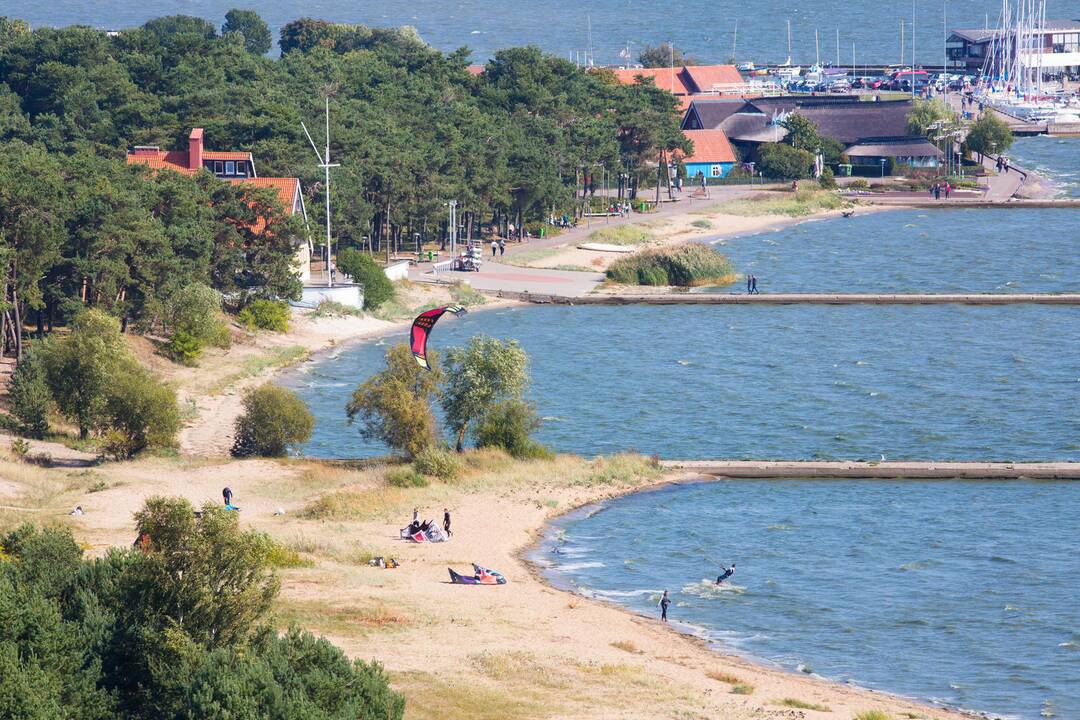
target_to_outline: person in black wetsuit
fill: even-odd
[[[658,605],[661,609],[661,620],[667,623],[667,614],[668,608],[670,604],[670,600],[668,596],[668,591],[664,590],[660,601]]]
[[[224,503],[227,507],[232,504],[231,502],[233,494],[229,487],[225,487],[222,492],[223,496]]]
[[[444,508],[444,517],[443,524],[444,530],[448,538],[452,535],[451,526],[451,517],[448,508]]]
[[[718,576],[715,582],[716,585],[720,585],[727,579],[732,576],[735,571],[735,563],[733,563],[731,567],[723,569],[722,573]]]

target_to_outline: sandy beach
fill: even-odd
[[[231,486],[245,525],[263,530],[299,556],[298,566],[284,569],[277,617],[282,628],[293,622],[328,636],[354,657],[381,661],[408,700],[407,717],[478,718],[700,718],[854,718],[865,710],[881,709],[895,718],[951,718],[959,715],[915,702],[784,670],[714,650],[671,625],[548,586],[524,558],[551,519],[582,506],[661,484],[698,478],[686,470],[662,470],[647,459],[631,456],[589,461],[567,455],[548,461],[519,462],[491,452],[470,454],[463,478],[405,490],[385,483],[387,466],[295,460],[233,460],[225,458],[242,388],[269,378],[291,361],[266,364],[266,356],[291,358],[397,329],[399,324],[366,317],[311,321],[300,317],[288,333],[237,346],[193,370],[173,368],[173,378],[194,410],[178,456],[96,465],[93,456],[54,443],[32,442],[31,455],[47,453],[62,467],[46,468],[6,459],[0,462],[0,519],[5,525],[24,519],[69,525],[92,555],[132,542],[132,514],[153,495],[183,496],[197,504],[220,501],[221,487]],[[455,534],[449,543],[430,545],[409,544],[397,538],[415,506],[424,518],[440,519],[444,507],[453,512]],[[449,585],[447,567],[467,572],[472,561],[502,571],[510,581],[505,587],[474,587]],[[395,557],[403,564],[392,571],[367,565],[371,556]],[[78,518],[66,513],[78,503],[86,513]],[[281,348],[302,347],[305,354],[281,353]]]

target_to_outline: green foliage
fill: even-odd
[[[239,322],[251,330],[260,329],[269,330],[277,332],[284,332],[288,331],[289,311],[288,303],[281,301],[277,301],[259,298],[254,300],[239,312],[237,318]]]
[[[955,114],[945,102],[939,99],[922,99],[916,98],[913,102],[913,107],[907,118],[908,134],[926,137],[930,135],[932,131],[931,125],[940,125],[954,120]]]
[[[696,59],[685,55],[678,49],[665,42],[657,46],[646,45],[639,55],[638,61],[645,68],[664,68],[672,66],[677,67],[684,65],[694,65],[699,64]]]
[[[331,300],[324,300],[318,304],[316,308],[306,315],[311,318],[358,317],[363,315],[362,311],[358,308],[350,306]]]
[[[255,455],[273,457],[284,456],[289,448],[295,448],[310,439],[314,426],[314,417],[301,398],[293,391],[268,382],[245,393],[242,401],[243,412],[236,422],[234,444],[232,452],[235,456],[244,457]]]
[[[107,395],[104,412],[110,437],[119,436],[127,441],[120,446],[125,451],[109,453],[121,459],[130,457],[148,447],[168,447],[173,445],[180,423],[175,389],[162,383],[143,367],[131,363],[112,379]]]
[[[809,177],[814,158],[813,154],[807,150],[799,149],[785,143],[769,143],[761,146],[758,152],[758,166],[764,177],[783,179],[801,179]]]
[[[388,484],[394,487],[405,488],[415,488],[426,487],[430,484],[426,477],[411,467],[396,468],[388,472],[386,476],[386,480]]]
[[[18,421],[22,431],[34,437],[41,437],[49,430],[48,411],[52,403],[46,373],[38,347],[32,344],[17,365],[10,382],[9,391],[13,415]]]
[[[1010,148],[1013,142],[1013,136],[1006,123],[990,112],[985,112],[970,128],[965,143],[970,150],[981,155],[998,154],[1005,152]]]
[[[682,244],[650,249],[618,259],[610,265],[606,273],[608,278],[616,282],[633,285],[676,286],[721,285],[733,282],[736,276],[734,270],[726,257],[713,246],[695,243]]]
[[[447,382],[441,399],[448,427],[456,436],[456,447],[461,452],[470,423],[481,418],[498,403],[506,400],[519,399],[529,383],[528,356],[516,341],[504,341],[480,335],[471,338],[465,347],[450,348],[447,352]]]
[[[195,366],[203,351],[203,343],[194,335],[184,330],[177,330],[169,341],[169,352],[176,361],[188,366]]]
[[[386,369],[373,376],[357,387],[345,408],[350,422],[359,421],[361,436],[379,441],[411,458],[436,443],[436,422],[431,403],[438,396],[442,373],[439,367],[438,354],[432,350],[428,351],[427,358],[432,370],[426,371],[419,366],[408,346],[403,343],[390,348],[386,354]]]
[[[451,297],[455,303],[464,307],[472,307],[482,305],[487,302],[487,297],[472,287],[472,286],[465,283],[457,283],[450,286],[449,291]]]
[[[891,716],[887,713],[881,710],[868,710],[870,711],[865,711],[855,716],[855,720],[892,720]]]
[[[26,460],[30,450],[30,443],[23,438],[16,437],[11,440],[10,449],[11,452],[14,457],[19,460]]]
[[[413,461],[413,468],[422,475],[437,477],[443,480],[452,480],[459,476],[462,470],[462,464],[458,457],[445,449],[434,447],[428,447],[417,454]]]
[[[239,33],[243,38],[245,50],[256,55],[263,55],[270,51],[272,43],[272,36],[268,25],[256,12],[249,10],[230,9],[225,16],[225,22],[221,30],[223,36],[231,32]]]
[[[198,283],[191,283],[180,288],[168,301],[166,323],[172,329],[174,338],[182,333],[197,342],[200,348],[207,346],[227,348],[231,343],[227,321],[221,309],[222,298],[220,293],[204,284]]]
[[[817,126],[813,121],[798,113],[793,113],[780,124],[789,131],[783,142],[797,149],[809,152],[812,157],[820,151],[826,163],[834,164],[840,161],[844,148],[843,144],[835,140],[820,135]],[[776,175],[775,177],[803,177],[796,175]]]
[[[523,400],[515,398],[498,403],[490,408],[476,427],[475,434],[478,447],[498,447],[504,449],[512,456],[519,459],[549,459],[554,455],[546,448],[530,437],[540,426],[540,421],[533,405]]]
[[[589,234],[589,242],[626,246],[646,244],[656,239],[656,233],[649,228],[641,225],[629,224],[599,229]]]
[[[353,248],[346,248],[338,252],[337,261],[337,267],[363,288],[365,310],[373,310],[394,297],[394,288],[384,271],[369,255]]]
[[[837,185],[834,173],[830,167],[823,168],[822,173],[819,179],[819,185],[824,189],[831,190],[837,188]]]

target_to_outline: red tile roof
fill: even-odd
[[[204,150],[202,156],[204,160],[251,160],[252,156],[250,152],[230,151],[212,151]]]
[[[478,76],[482,74],[485,70],[485,66],[480,64],[471,64],[466,67],[466,71],[470,74],[474,76]]]
[[[298,210],[296,197],[299,191],[299,178],[292,178],[261,177],[263,178],[235,179],[228,180],[234,184],[248,184],[257,187],[275,189],[285,209],[289,214],[293,214]]]
[[[673,71],[669,68],[631,68],[627,69],[613,69],[613,73],[621,83],[629,85],[639,82],[638,78],[650,78],[654,80],[657,87],[679,95],[686,95],[691,93],[684,82],[681,68],[677,68]]]
[[[684,159],[684,163],[701,163],[736,162],[736,156],[724,131],[720,129],[710,130],[685,130],[684,135],[694,143],[694,149],[692,155]]]
[[[163,151],[156,148],[137,148],[128,152],[126,160],[128,165],[142,164],[154,169],[170,169],[184,174],[193,175],[197,171],[188,167],[188,151]]]
[[[744,81],[739,71],[732,65],[711,65],[709,66],[688,66],[683,68],[683,73],[689,81],[685,83],[691,87],[693,92],[700,93],[720,92],[733,86],[743,86]]]

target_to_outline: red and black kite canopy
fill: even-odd
[[[421,367],[427,370],[432,370],[427,360],[427,342],[434,325],[447,312],[457,315],[466,314],[465,308],[460,306],[452,305],[432,309],[424,312],[415,318],[412,324],[410,336],[410,346],[415,359]]]

